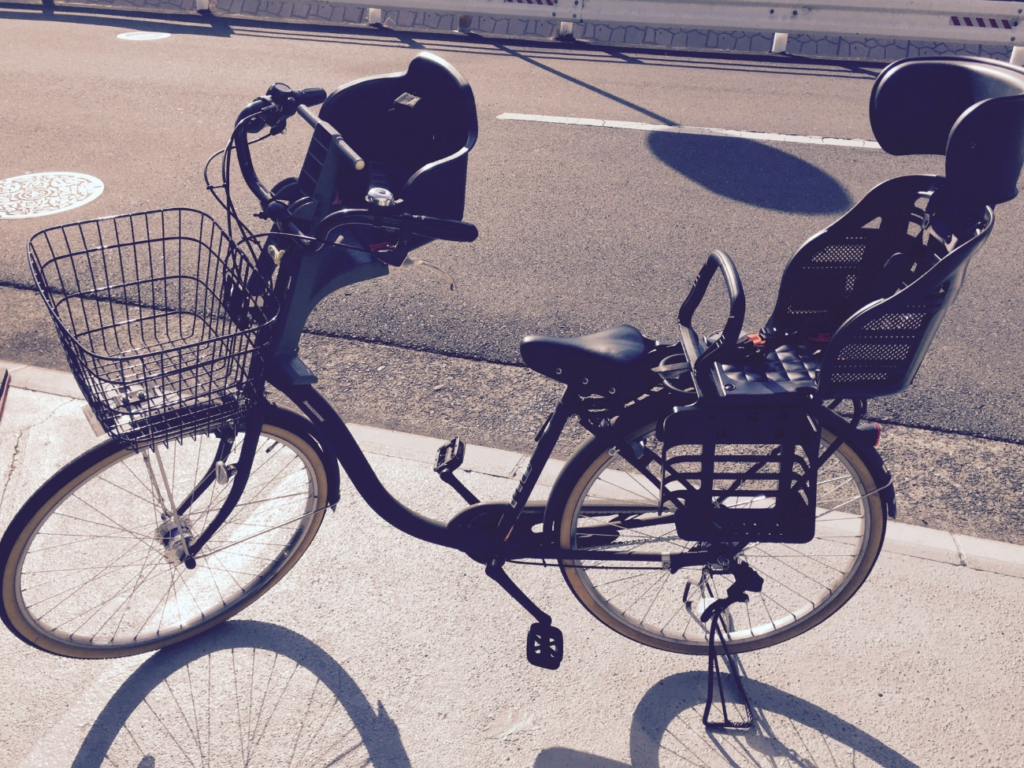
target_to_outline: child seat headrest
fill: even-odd
[[[926,154],[944,155],[946,159],[946,179],[953,194],[967,202],[993,205],[1013,199],[1017,193],[1017,183],[1024,161],[1024,69],[998,61],[967,57],[926,57],[895,62],[882,71],[873,87],[870,106],[870,120],[876,138],[884,150],[895,155]]]

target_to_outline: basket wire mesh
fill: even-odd
[[[192,209],[165,209],[75,223],[40,231],[27,246],[31,270],[53,319],[72,371],[99,422],[110,436],[137,450],[184,437],[237,426],[256,402],[263,385],[265,351],[278,309],[269,282],[258,278],[250,262],[209,215]]]

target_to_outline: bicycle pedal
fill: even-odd
[[[529,629],[527,644],[527,659],[532,665],[551,670],[558,669],[563,658],[563,633],[557,628],[552,625],[545,625],[535,622]]]
[[[450,474],[460,467],[463,462],[465,455],[465,444],[458,436],[438,448],[434,471],[439,474]]]

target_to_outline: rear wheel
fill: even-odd
[[[763,591],[750,594],[750,602],[731,605],[723,616],[723,627],[730,650],[741,653],[785,642],[822,622],[851,598],[869,574],[882,546],[886,520],[879,491],[886,483],[880,460],[871,448],[845,442],[819,470],[815,538],[807,544],[748,543],[735,559],[749,563],[764,579]],[[659,486],[650,478],[660,478],[661,445],[656,438],[657,414],[650,411],[619,427],[620,441],[595,437],[582,446],[566,468],[552,492],[552,500],[562,511],[556,524],[560,547],[668,554],[687,551],[700,545],[679,538],[672,514],[658,516]],[[684,567],[674,574],[658,565],[580,559],[561,563],[563,575],[578,600],[603,623],[632,640],[668,651],[706,656],[708,649],[708,627],[699,618],[705,608],[724,595],[735,579],[706,566]],[[831,444],[843,421],[828,412],[823,425],[823,447]],[[630,452],[633,461],[626,462],[619,450]]]
[[[167,508],[184,500],[212,465],[220,440],[207,435],[136,453],[108,441],[71,462],[46,483],[16,515],[0,543],[0,560],[3,564],[0,618],[23,641],[54,654],[83,658],[107,658],[147,652],[189,638],[231,617],[262,595],[291,569],[312,541],[322,521],[328,498],[327,476],[321,451],[296,417],[272,410],[263,428],[247,487],[231,515],[198,555],[196,568],[188,570],[178,557],[182,534],[168,521]],[[197,538],[218,511],[232,484],[212,483],[183,517],[187,537]],[[239,435],[225,463],[230,466],[239,453],[243,436]]]

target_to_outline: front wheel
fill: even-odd
[[[763,591],[750,594],[750,602],[731,605],[724,613],[722,625],[730,650],[736,653],[760,649],[786,641],[821,623],[849,600],[867,578],[881,549],[887,518],[880,492],[888,482],[875,450],[853,443],[844,443],[818,472],[815,538],[807,544],[748,543],[735,559],[749,563],[764,579]],[[652,409],[622,418],[617,429],[620,439],[592,438],[582,446],[563,471],[550,497],[561,548],[599,548],[625,552],[670,554],[702,547],[699,543],[679,539],[672,514],[658,516],[661,446],[655,434],[660,414]],[[582,559],[561,562],[561,570],[572,592],[591,613],[610,628],[639,643],[674,652],[701,655],[708,654],[708,626],[698,618],[735,581],[731,575],[706,566],[683,567],[674,574],[657,564]],[[824,414],[822,440],[825,449],[845,422],[830,412]]]
[[[247,487],[229,518],[200,552],[191,571],[180,560],[181,539],[197,538],[219,509],[232,484],[213,482],[181,519],[185,530],[177,529],[167,513],[190,494],[215,461],[220,440],[206,435],[136,453],[108,441],[80,456],[53,476],[18,512],[0,542],[0,561],[3,565],[0,617],[13,633],[29,644],[58,655],[81,658],[109,658],[148,652],[187,639],[233,616],[273,586],[295,564],[312,541],[322,521],[330,493],[323,454],[298,417],[272,408],[261,434]],[[238,435],[225,466],[236,460],[244,435]]]

